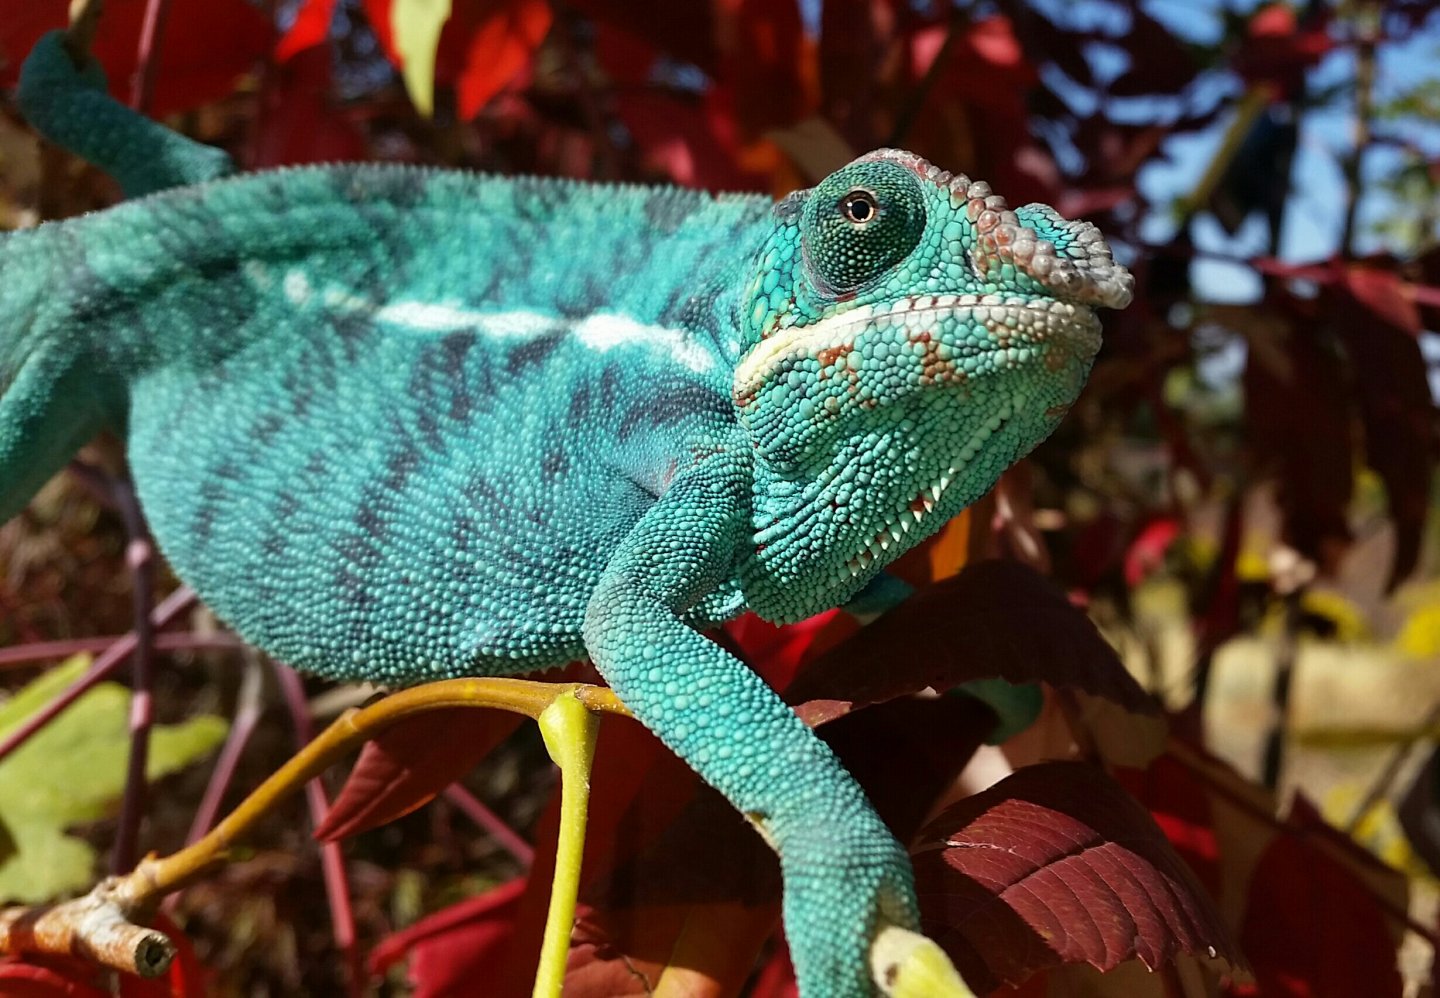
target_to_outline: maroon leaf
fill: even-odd
[[[1345,998],[1362,995],[1384,998],[1405,993],[1395,956],[1398,942],[1368,880],[1395,894],[1396,909],[1405,911],[1405,876],[1387,868],[1325,823],[1309,802],[1298,796],[1286,823],[1288,832],[1272,842],[1260,859],[1252,876],[1241,941],[1252,963],[1261,994],[1269,998]]]
[[[372,976],[380,976],[400,960],[409,959],[407,980],[413,988],[413,998],[425,998],[470,993],[477,981],[492,980],[504,957],[519,909],[519,900],[526,887],[525,878],[517,878],[474,898],[454,904],[385,939],[369,954],[368,969]]]
[[[846,642],[812,662],[784,692],[788,703],[803,704],[798,713],[814,726],[858,708],[929,688],[942,692],[968,680],[998,676],[1017,683],[1041,681],[1103,697],[1133,712],[1155,714],[1158,708],[1127,671],[1084,613],[1072,606],[1063,593],[1031,569],[1012,561],[984,561],[966,567],[959,575],[926,588]]]
[[[1388,584],[1393,587],[1412,573],[1418,561],[1421,539],[1429,510],[1429,490],[1435,463],[1436,441],[1433,400],[1429,388],[1427,366],[1412,328],[1403,327],[1352,295],[1330,288],[1326,299],[1334,306],[1332,311],[1353,370],[1365,440],[1366,463],[1377,472],[1385,483],[1391,518],[1396,530],[1396,551]]]
[[[524,718],[514,713],[460,708],[433,711],[396,724],[366,744],[339,795],[314,835],[322,841],[335,841],[392,821],[422,806],[468,772],[519,725]]]
[[[1287,542],[1329,571],[1350,541],[1347,515],[1353,480],[1350,423],[1342,362],[1320,324],[1303,313],[1306,304],[1285,297],[1274,311],[1249,310],[1253,318],[1236,325],[1247,338],[1249,347],[1244,375],[1246,435],[1259,468],[1278,477],[1278,500],[1284,515],[1284,535]]]
[[[1086,962],[1103,971],[1136,957],[1153,969],[1181,952],[1222,958],[1234,966],[1243,962],[1208,897],[1144,808],[1098,768],[1082,763],[1046,763],[1022,769],[988,790],[953,805],[930,823],[913,853],[927,933],[948,950],[965,980],[980,993],[1004,983],[1017,984],[1037,971],[1067,963]]]

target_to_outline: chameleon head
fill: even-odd
[[[984,184],[940,170],[911,153],[884,149],[863,157],[775,206],[775,228],[758,257],[742,303],[746,348],[732,383],[738,417],[754,448],[754,551],[740,571],[749,605],[775,620],[795,620],[847,600],[883,567],[987,491],[1006,468],[1048,436],[1080,392],[1101,341],[1095,306],[1122,308],[1132,299],[1133,280],[1092,224],[1065,220],[1047,206],[1028,205],[1012,211]]]

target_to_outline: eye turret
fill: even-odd
[[[854,164],[831,175],[810,193],[805,203],[802,222],[802,243],[806,264],[816,288],[837,298],[852,295],[902,261],[918,244],[926,224],[923,193],[913,172],[893,163],[872,161]]]

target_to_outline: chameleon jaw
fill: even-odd
[[[1016,400],[976,429],[953,463],[930,484],[921,488],[907,506],[886,526],[881,527],[868,546],[845,563],[849,578],[853,579],[868,571],[878,559],[889,560],[887,553],[894,547],[899,547],[898,555],[930,532],[928,519],[944,499],[951,484],[963,475],[966,465],[975,458],[989,441],[1000,434],[1009,424],[1014,414],[1024,408],[1023,400]],[[907,539],[913,532],[916,536],[907,544]],[[922,523],[926,523],[926,528],[916,531]]]

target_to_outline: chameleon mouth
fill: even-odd
[[[899,546],[903,552],[911,546],[905,539],[911,534],[922,535],[929,532],[931,515],[941,503],[951,485],[962,476],[966,468],[991,439],[999,435],[1008,425],[1014,414],[1025,407],[1023,400],[1016,400],[977,428],[952,463],[928,485],[921,488],[903,509],[875,534],[868,546],[846,562],[846,568],[851,578],[861,575],[871,568],[878,558],[883,560],[892,547]]]
[[[1075,355],[1093,356],[1100,346],[1100,322],[1093,309],[1082,303],[1057,299],[1039,300],[993,294],[945,294],[911,296],[889,304],[859,306],[812,324],[781,329],[754,346],[737,367],[733,379],[734,398],[742,407],[755,399],[765,383],[786,362],[817,356],[824,350],[853,347],[855,334],[867,329],[883,330],[900,326],[918,332],[941,317],[984,327],[989,332],[993,346],[989,352],[1012,361],[1023,361],[1030,352],[1052,343]]]

